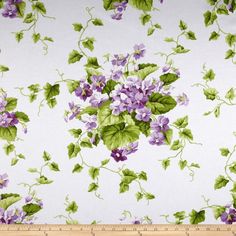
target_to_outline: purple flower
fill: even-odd
[[[87,115],[83,115],[82,120],[83,123],[84,121],[86,129],[89,131],[90,131],[96,128],[97,126],[97,116],[95,115],[90,115],[92,116]]]
[[[92,89],[94,90],[98,90],[96,91],[101,92],[103,88],[105,85],[105,80],[106,80],[105,76],[101,75],[94,75],[91,77],[92,83]]]
[[[69,118],[69,120],[71,120],[77,116],[81,111],[80,107],[79,106],[74,104],[74,102],[70,102],[68,103],[71,113],[71,114]]]
[[[189,103],[189,99],[185,93],[182,93],[182,95],[177,96],[177,102],[180,106],[181,105],[187,106]]]
[[[0,127],[6,127],[13,126],[17,124],[18,124],[19,121],[18,120],[16,117],[15,113],[11,113],[7,112],[6,113],[0,114]]]
[[[151,124],[151,129],[152,129],[157,132],[164,131],[164,132],[168,130],[169,129],[168,122],[169,124],[169,120],[168,118],[163,116],[159,116],[157,120],[158,121],[152,121]]]
[[[10,4],[17,4],[22,2],[22,0],[8,0],[6,1]]]
[[[161,4],[162,4],[164,0],[159,0]]]
[[[129,54],[128,54],[125,56],[121,54],[117,55],[119,54],[115,54],[114,56],[114,60],[113,58],[112,61],[111,60],[113,66],[125,66],[127,62],[127,60],[129,56]]]
[[[6,4],[4,7],[4,9],[2,13],[3,16],[6,17],[13,18],[17,17],[18,10],[17,9],[15,5],[13,4]]]
[[[5,110],[5,108],[7,104],[6,97],[7,96],[3,95],[0,97],[0,112],[6,111]]]
[[[104,94],[93,94],[90,99],[89,102],[91,105],[91,106],[96,107],[100,107],[104,102],[104,101],[108,100],[108,95],[106,94],[102,95]]]
[[[146,52],[144,44],[137,45],[137,43],[134,47],[134,54],[133,55],[136,60],[141,59],[139,58],[144,57],[145,52]]]
[[[144,108],[136,110],[136,114],[137,113],[135,117],[137,120],[147,122],[150,120],[151,112],[152,111],[148,108],[144,107]]]
[[[222,213],[221,216],[221,221],[227,224],[231,224],[235,222],[236,222],[236,210],[233,208],[228,207],[227,206],[228,210]]]
[[[83,100],[86,101],[87,98],[91,96],[92,96],[93,92],[89,84],[85,83],[83,83],[81,87],[80,85],[75,91],[75,95],[79,97]]]
[[[134,224],[141,224],[141,221],[136,219],[131,223]]]
[[[111,77],[111,79],[117,81],[122,77],[123,73],[121,70],[116,70],[118,71],[110,71],[112,72]]]
[[[0,189],[3,189],[5,186],[6,188],[9,182],[8,176],[6,173],[2,175],[0,175]]]
[[[32,196],[28,196],[26,197],[25,198],[25,203],[28,203],[32,201],[33,197]]]
[[[112,149],[111,157],[113,157],[116,162],[123,161],[127,160],[127,157],[126,157],[123,149],[114,149],[113,151]]]
[[[111,18],[115,20],[121,20],[122,19],[122,15],[124,14],[118,12],[116,13],[111,15]]]
[[[24,220],[26,216],[26,213],[19,209],[4,211],[4,209],[2,208],[0,208],[0,224],[11,224],[22,223]]]
[[[127,5],[127,1],[124,1],[120,3],[118,2],[113,3],[113,5],[119,13],[120,12],[127,10],[126,9]]]
[[[123,154],[128,155],[134,153],[138,150],[138,142],[134,142],[129,144],[127,145],[129,146],[125,147],[124,152]]]
[[[151,137],[149,141],[149,142],[151,145],[155,145],[159,146],[163,144],[164,144],[165,137],[163,133],[161,132],[153,132],[151,135]]]
[[[169,71],[171,67],[169,66],[171,65],[167,65],[162,68],[162,72],[165,73]]]

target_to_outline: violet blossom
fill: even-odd
[[[0,175],[0,189],[3,189],[5,186],[6,188],[9,182],[8,176],[5,172],[4,174]]]
[[[125,66],[127,62],[127,60],[129,56],[129,55],[128,53],[125,57],[123,54],[115,54],[114,57],[111,62],[113,66]]]
[[[117,2],[113,3],[114,8],[115,6],[114,14],[111,15],[111,18],[115,20],[121,20],[123,15],[123,13],[126,9],[127,5],[127,1],[122,1],[124,2],[119,3],[121,2]]]
[[[3,10],[2,15],[2,16],[12,18],[16,18],[18,13],[17,7],[13,4],[6,3]]]
[[[97,91],[100,92],[101,92],[104,86],[105,86],[105,82],[106,80],[105,76],[101,75],[93,75],[92,77],[91,75],[92,85],[92,89]]]
[[[15,113],[11,113],[7,112],[6,113],[0,114],[0,127],[8,127],[13,126],[17,124],[18,124],[19,121],[18,120],[16,117]]]
[[[81,120],[85,123],[85,128],[86,126],[87,131],[90,131],[96,128],[97,126],[97,116],[95,115],[90,115],[92,116],[85,114],[87,115],[83,115]]]
[[[221,221],[227,224],[231,224],[235,222],[236,222],[236,211],[235,209],[230,207],[231,206],[227,206],[225,212],[222,213],[220,219],[221,217]]]
[[[0,224],[11,224],[22,223],[24,220],[26,216],[26,213],[19,209],[9,210],[6,211],[2,208],[0,208]]]
[[[180,106],[181,105],[187,106],[189,103],[189,99],[185,93],[182,93],[182,95],[177,96],[177,102]]]
[[[89,84],[87,83],[81,83],[81,84],[75,91],[75,95],[79,97],[84,101],[86,101],[87,98],[92,96],[93,92]]]
[[[137,120],[147,122],[150,120],[151,112],[152,111],[148,108],[145,107],[141,109],[137,109],[136,112],[137,113],[135,117]]]
[[[134,54],[133,55],[136,60],[141,59],[139,58],[144,57],[146,51],[145,48],[144,44],[137,45],[137,43],[134,47]]]
[[[151,135],[151,137],[149,141],[150,144],[159,146],[160,145],[164,144],[165,137],[163,133],[161,132],[153,132]]]
[[[123,149],[114,149],[113,151],[112,149],[111,157],[113,157],[116,162],[123,161],[127,160],[127,156],[125,156],[125,153]]]
[[[169,124],[169,120],[168,118],[163,116],[159,116],[156,121],[152,121],[150,125],[151,129],[152,129],[157,132],[163,131],[164,132],[168,130],[169,129],[168,122]]]

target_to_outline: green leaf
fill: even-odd
[[[8,97],[7,99],[6,97],[7,105],[5,107],[6,112],[7,111],[11,111],[15,109],[17,105],[17,99],[12,97]]]
[[[147,107],[151,109],[152,113],[155,115],[163,114],[168,112],[174,108],[177,104],[176,102],[171,96],[167,95],[163,95],[159,93],[152,93],[150,97],[149,96],[149,100],[147,103]]]
[[[17,111],[16,113],[15,111],[15,115],[18,120],[22,122],[29,122],[30,121],[28,115],[23,112],[21,112]]]
[[[70,129],[69,132],[74,138],[79,138],[82,133],[82,130],[80,129]]]
[[[147,200],[151,200],[156,198],[155,197],[153,194],[149,193],[145,193],[144,196]]]
[[[103,26],[103,23],[101,19],[97,18],[96,18],[91,22],[96,26]]]
[[[70,159],[76,157],[77,157],[78,154],[81,150],[80,146],[76,144],[70,143],[67,147],[68,151],[68,155]]]
[[[76,202],[75,201],[71,201],[73,202],[70,202],[66,208],[66,211],[70,213],[76,213],[78,209],[78,206]]]
[[[180,30],[184,31],[185,30],[187,29],[187,25],[184,21],[180,20],[179,25]]]
[[[83,138],[80,143],[80,146],[83,147],[88,148],[92,148],[92,143],[91,143],[89,138],[85,137],[87,138]]]
[[[142,199],[143,197],[143,193],[139,192],[138,191],[135,195],[137,200],[138,201]]]
[[[17,164],[19,160],[17,157],[15,157],[11,159],[11,166],[13,166]]]
[[[151,11],[153,4],[153,0],[129,0],[129,4],[136,8],[140,10],[147,11]]]
[[[111,10],[115,8],[114,5],[115,2],[121,2],[124,0],[103,0],[103,6],[105,10]]]
[[[232,47],[236,42],[236,35],[231,34],[227,34],[227,36],[225,38],[226,43],[230,46],[228,47]]]
[[[48,99],[47,102],[47,103],[50,109],[51,107],[51,109],[54,108],[57,104],[57,102],[55,98],[50,98],[52,99]]]
[[[74,23],[73,25],[74,31],[80,32],[83,28],[82,24],[78,23]]]
[[[160,76],[160,80],[165,84],[163,85],[169,85],[179,79],[179,77],[175,74],[171,73],[167,73],[165,74],[164,74]]]
[[[42,209],[40,205],[32,203],[31,203],[24,205],[22,208],[23,210],[26,214],[26,216],[30,216],[33,215]]]
[[[229,168],[230,172],[236,174],[236,162],[233,162],[230,166]]]
[[[230,191],[234,193],[236,193],[236,182],[234,182],[233,185],[233,187]]]
[[[78,52],[77,50],[73,50],[69,55],[68,59],[68,63],[70,64],[80,61],[83,56],[83,55]]]
[[[36,93],[38,93],[40,89],[40,85],[38,84],[30,84],[32,85],[28,86],[28,88],[31,92]]]
[[[124,169],[122,172],[123,176],[122,181],[123,182],[127,184],[129,184],[133,181],[138,178],[137,174],[135,174],[135,172],[131,170],[127,169]]]
[[[0,66],[0,72],[4,72],[9,71],[9,68],[7,66],[1,65]]]
[[[78,81],[70,81],[68,82],[67,83],[67,87],[70,93],[72,93],[77,89],[80,84],[80,82]]]
[[[183,130],[179,132],[180,137],[185,138],[183,139],[193,140],[193,136],[191,130],[189,129],[183,129]]]
[[[211,100],[215,100],[216,97],[218,93],[219,92],[215,89],[213,88],[210,88],[202,90],[204,91],[204,96],[205,94],[206,99]]]
[[[140,16],[140,20],[142,24],[143,25],[144,25],[150,21],[151,17],[151,15],[147,14],[143,14]]]
[[[88,188],[88,192],[96,191],[97,190],[99,186],[95,183],[91,183]]]
[[[18,15],[20,17],[24,17],[25,7],[26,9],[26,4],[23,0],[22,2],[14,4],[16,6]]]
[[[185,36],[187,37],[185,38],[192,40],[196,40],[196,37],[194,32],[190,31],[189,31],[187,32],[186,32]]]
[[[184,220],[186,218],[186,214],[185,211],[181,211],[179,212],[175,212],[173,215],[177,221],[177,223],[182,223],[180,221]]]
[[[200,168],[199,164],[195,163],[191,163],[190,167],[199,168]]]
[[[220,36],[220,34],[219,34],[215,31],[213,31],[210,36],[209,39],[209,41],[213,40],[217,40]]]
[[[50,184],[54,181],[48,179],[48,178],[44,176],[39,176],[41,177],[36,179],[39,184]]]
[[[116,81],[110,80],[108,81],[107,82],[102,91],[102,95],[103,94],[107,93],[108,95],[113,91],[115,87],[118,83]]]
[[[152,35],[154,33],[155,29],[155,27],[149,27],[147,33],[148,36]]]
[[[40,33],[34,33],[32,36],[33,42],[36,43],[40,40]]]
[[[214,114],[217,119],[220,115],[220,106],[217,106],[214,111]]]
[[[203,16],[204,16],[204,22],[206,27],[207,27],[213,24],[217,18],[217,16],[215,12],[212,12],[209,11],[205,12]]]
[[[138,121],[140,120],[135,119],[135,115],[133,118],[132,116],[134,123],[135,121],[135,124],[143,134],[147,137],[150,135],[150,122]]]
[[[138,174],[138,178],[141,180],[147,181],[147,176],[146,172],[142,171]]]
[[[218,219],[222,214],[223,213],[226,211],[226,207],[218,206],[220,207],[216,206],[212,208],[213,210],[215,219]]]
[[[169,159],[165,159],[163,160],[162,161],[162,167],[166,170],[170,165],[170,160]]]
[[[173,124],[179,128],[185,128],[188,124],[188,116],[187,116],[180,118],[176,120]]]
[[[130,75],[135,75],[139,78],[143,80],[144,79],[149,75],[154,72],[158,70],[158,66],[155,64],[147,63],[145,64],[139,64],[138,67],[138,71],[130,72]]]
[[[225,96],[225,98],[230,99],[228,100],[233,100],[236,96],[236,89],[234,88],[230,88],[227,92]]]
[[[32,6],[33,10],[35,10],[42,14],[42,15],[46,14],[46,9],[43,3],[41,2],[37,2],[33,5]]]
[[[19,194],[1,194],[0,207],[0,208],[4,208],[2,209],[7,210],[8,208],[8,207],[21,200],[21,198]]]
[[[228,148],[220,148],[221,155],[227,157],[228,156],[230,152]]]
[[[5,144],[3,148],[6,154],[7,155],[8,155],[15,150],[15,146],[12,144],[6,144],[6,146]]]
[[[22,40],[24,36],[23,32],[18,32],[16,33],[15,34],[15,38],[18,43]]]
[[[172,38],[167,37],[163,40],[166,42],[174,42],[174,39]]]
[[[53,171],[60,171],[58,164],[54,162],[52,162],[49,164],[49,168]]]
[[[213,4],[214,6],[217,1],[218,0],[207,0],[208,3],[213,6]]]
[[[227,7],[223,4],[218,7],[216,13],[217,11],[217,14],[223,15],[221,14],[225,15],[229,15],[229,13]]]
[[[58,95],[59,95],[60,91],[60,85],[58,84],[50,85],[52,84],[46,83],[47,84],[43,87],[44,91],[44,96],[46,100],[48,100]]]
[[[187,161],[185,160],[180,160],[178,164],[179,164],[180,169],[183,170],[187,165]]]
[[[211,69],[209,69],[204,75],[203,79],[207,81],[211,81],[215,79],[215,74],[213,70]]]
[[[46,162],[51,160],[51,156],[48,152],[44,151],[43,154],[43,158],[45,162]]]
[[[225,176],[220,175],[216,178],[214,186],[215,191],[217,189],[219,189],[226,186],[228,184],[229,180],[224,177]]]
[[[179,45],[174,48],[173,49],[174,52],[180,54],[186,53],[190,51],[189,49],[185,49],[182,45]]]
[[[129,184],[125,183],[126,182],[122,182],[118,185],[120,186],[119,191],[121,193],[123,193],[129,190]]]
[[[87,60],[87,64],[84,66],[91,68],[96,69],[100,68],[100,65],[99,65],[96,57],[89,57]]]
[[[14,126],[10,126],[12,127],[0,127],[0,139],[2,139],[8,141],[15,141],[17,134],[17,128]]]
[[[99,175],[99,168],[91,167],[89,170],[89,174],[90,176],[93,180],[97,178]]]
[[[36,173],[38,171],[37,168],[30,168],[29,167],[28,172],[32,173]]]
[[[104,166],[108,164],[110,160],[111,159],[106,159],[102,161],[101,160],[101,165]]]
[[[34,15],[32,13],[28,13],[25,17],[23,21],[25,23],[32,23],[35,19]]]
[[[139,137],[140,132],[138,127],[133,125],[130,125],[126,126],[124,122],[120,123],[103,127],[101,132],[102,140],[109,150],[112,150],[119,147],[122,147],[132,142],[136,141]]]
[[[190,223],[193,224],[198,224],[205,221],[205,210],[202,210],[198,212],[193,209],[189,215],[190,219]]]
[[[25,156],[22,154],[18,154],[17,156],[21,159],[25,159]]]
[[[234,51],[231,49],[230,48],[227,52],[226,50],[225,59],[229,59],[234,57],[235,55],[235,51]]]
[[[35,94],[30,94],[29,96],[29,100],[31,103],[37,99],[37,95]]]
[[[45,41],[54,42],[54,40],[50,37],[45,36],[43,39]]]
[[[91,51],[95,50],[94,49],[94,45],[93,45],[95,41],[95,39],[93,38],[88,38],[88,37],[85,39],[84,40],[82,43],[83,47],[89,49]]]
[[[177,150],[183,147],[183,146],[179,140],[175,140],[170,148],[172,150]]]
[[[169,129],[163,133],[165,137],[165,141],[169,146],[171,143],[173,134],[173,130],[171,129]]]
[[[73,169],[72,172],[73,173],[80,173],[83,169],[83,167],[79,164],[75,164]]]
[[[110,101],[106,101],[108,102],[103,103],[103,105],[99,107],[98,112],[98,116],[97,114],[99,127],[103,126],[112,125],[124,121],[124,117],[121,115],[113,115],[111,110],[110,107],[111,102]]]

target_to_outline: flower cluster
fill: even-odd
[[[111,15],[111,18],[115,20],[121,20],[124,12],[125,11],[127,7],[128,1],[123,1],[121,2],[117,2],[113,3],[114,9],[115,7],[114,12],[115,13]]]
[[[24,219],[25,221],[26,213],[22,211],[23,210],[17,208],[13,210],[14,209],[9,210],[5,210],[2,208],[0,208],[0,224],[16,224],[23,223]]]
[[[4,7],[3,8],[2,16],[12,18],[16,18],[18,16],[18,12],[17,5],[18,4],[22,2],[22,0],[6,0],[5,3]]]

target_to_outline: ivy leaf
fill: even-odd
[[[196,40],[196,37],[194,32],[190,31],[189,31],[187,32],[186,32],[185,36],[187,37],[185,38],[192,40]]]
[[[180,143],[180,141],[179,140],[175,140],[170,148],[172,150],[178,150],[184,146]]]
[[[15,126],[11,126],[9,127],[0,127],[0,139],[2,139],[8,141],[15,141],[17,134],[17,128]]]
[[[142,199],[143,198],[143,194],[141,192],[137,192],[135,195],[137,200],[138,201]]]
[[[212,12],[209,11],[205,12],[203,16],[204,16],[204,22],[206,27],[207,27],[213,24],[217,18],[217,16],[215,12]]]
[[[71,201],[73,202],[70,202],[68,206],[66,207],[66,211],[70,213],[76,213],[78,209],[78,205],[77,204],[75,201]]]
[[[220,148],[221,155],[227,157],[228,156],[230,152],[228,148]]]
[[[43,3],[41,2],[36,2],[33,6],[32,4],[32,9],[37,11],[43,15],[46,14],[46,9]]]
[[[91,22],[96,26],[103,26],[103,23],[101,19],[97,18],[96,18]]]
[[[92,143],[91,143],[89,138],[85,138],[81,140],[80,145],[82,147],[88,148],[92,148]]]
[[[231,49],[230,48],[227,52],[226,50],[225,59],[229,59],[234,57],[235,55],[235,51],[234,51]]]
[[[81,147],[80,149],[79,145],[71,143],[67,146],[68,151],[68,155],[70,159],[76,157],[77,157],[78,153],[81,151]]]
[[[3,148],[6,154],[7,155],[8,155],[15,150],[15,146],[12,144],[6,144],[6,146],[5,144]]]
[[[80,129],[70,129],[69,132],[74,138],[79,138],[82,133],[82,130]]]
[[[163,95],[159,93],[152,93],[150,97],[149,96],[149,100],[147,103],[147,107],[151,109],[152,113],[155,115],[163,114],[168,112],[174,108],[177,104],[176,102],[171,96],[167,95]]]
[[[82,24],[78,23],[74,23],[73,25],[74,31],[80,32],[83,28]]]
[[[150,21],[151,17],[151,15],[147,14],[143,14],[140,16],[140,20],[142,24],[143,25],[144,25]]]
[[[216,178],[214,186],[215,191],[217,189],[219,189],[226,186],[228,184],[229,180],[224,177],[225,176],[220,175]]]
[[[5,210],[9,209],[8,208],[8,207],[21,200],[21,198],[19,194],[1,194],[0,207],[1,208]]]
[[[149,193],[145,193],[144,196],[147,200],[151,200],[155,199],[155,196],[153,194]]]
[[[218,93],[218,91],[214,88],[207,88],[209,89],[204,89],[203,91],[206,98],[206,99],[211,100],[213,101],[213,99],[214,101]]]
[[[36,93],[38,93],[40,89],[40,85],[38,84],[30,84],[32,85],[28,86],[28,88],[31,92]]]
[[[99,172],[100,172],[98,168],[92,167],[89,169],[89,174],[90,176],[93,180],[97,178],[99,176]]]
[[[102,161],[101,160],[101,165],[104,166],[108,164],[110,160],[111,159],[106,159]]]
[[[77,50],[73,50],[69,55],[68,59],[68,63],[71,64],[75,63],[76,62],[80,61],[83,56],[83,55],[78,52]]]
[[[32,36],[33,42],[36,43],[40,40],[40,33],[34,33]]]
[[[223,4],[218,7],[216,12],[218,13],[216,14],[223,15],[221,14],[225,15],[229,15],[229,13],[227,7]]]
[[[179,79],[179,77],[175,74],[171,73],[167,73],[165,74],[164,74],[160,76],[160,80],[165,84],[163,85],[169,85]]]
[[[215,74],[213,70],[211,69],[209,69],[204,75],[203,79],[207,81],[211,81],[215,79]]]
[[[117,2],[121,2],[124,0],[103,0],[103,6],[105,10],[111,10],[115,8],[114,3]]]
[[[180,54],[187,53],[191,50],[185,48],[181,45],[176,46],[178,47],[173,48],[173,50],[174,52]]]
[[[14,110],[17,106],[17,99],[12,97],[7,97],[9,98],[6,98],[7,103],[5,107],[6,112],[7,111],[11,111]]]
[[[95,50],[94,49],[94,45],[93,45],[95,41],[95,39],[93,38],[86,38],[82,43],[83,47],[89,49],[91,51]]]
[[[148,36],[152,35],[154,33],[155,29],[155,27],[149,27],[147,33]]]
[[[119,147],[122,147],[130,143],[135,141],[139,138],[140,132],[138,127],[133,125],[128,125],[127,127],[123,121],[122,123],[120,123],[103,127],[101,132],[102,140],[109,150],[112,150]]]
[[[122,182],[118,185],[120,186],[119,191],[121,193],[127,192],[129,189],[129,184],[125,183],[126,182]]]
[[[178,164],[179,164],[180,169],[183,170],[187,165],[187,161],[185,160],[180,160]]]
[[[80,82],[78,81],[70,81],[68,82],[67,83],[67,87],[70,93],[72,93],[77,89],[80,84]]]
[[[43,158],[45,162],[46,162],[51,160],[51,156],[48,152],[44,151],[43,154]]]
[[[24,36],[23,32],[18,32],[16,33],[15,34],[15,38],[18,43],[22,40]]]
[[[25,23],[32,23],[35,19],[33,14],[32,13],[28,13],[25,17],[23,21]]]
[[[48,179],[48,178],[44,176],[39,176],[41,177],[36,179],[39,184],[50,184],[54,181]]]
[[[86,63],[85,67],[96,69],[100,68],[100,65],[99,65],[96,57],[89,57],[87,60],[87,65]]]
[[[215,31],[213,31],[210,36],[209,39],[209,41],[213,40],[217,40],[220,36],[220,34],[219,34]]]
[[[9,68],[7,66],[1,65],[0,66],[0,72],[4,72],[9,71]]]
[[[72,172],[73,173],[80,173],[83,169],[83,167],[79,164],[75,164],[73,169]]]
[[[228,100],[232,100],[236,97],[236,93],[234,88],[230,88],[227,92],[225,96],[225,98],[230,99]]]
[[[52,99],[48,99],[47,102],[47,103],[50,109],[51,107],[51,109],[54,108],[57,104],[57,102],[55,98],[50,98]]]
[[[174,39],[169,37],[167,37],[163,40],[166,42],[174,42]]]
[[[165,137],[165,141],[169,146],[171,143],[173,134],[173,130],[171,129],[169,129],[163,133]]]
[[[176,120],[173,124],[179,128],[185,128],[188,124],[188,116],[187,116],[180,118]]]
[[[225,38],[226,43],[230,46],[228,47],[232,47],[236,42],[236,35],[231,34],[227,34],[227,36]]]
[[[43,39],[43,40],[51,42],[54,42],[54,40],[50,37],[45,36]]]
[[[218,207],[213,207],[213,210],[215,219],[218,219],[222,214],[223,213],[226,211],[226,207],[223,207],[219,206],[221,207],[216,206]]]
[[[22,208],[23,210],[26,214],[26,216],[30,216],[33,215],[42,209],[40,205],[32,203],[31,203],[24,205]]]
[[[92,183],[89,185],[88,192],[96,191],[97,190],[99,186],[95,183]]]
[[[60,91],[60,85],[58,84],[50,85],[52,84],[46,83],[47,84],[43,87],[44,91],[44,96],[46,100],[48,100],[58,95],[59,95]]]
[[[58,164],[54,162],[52,162],[49,164],[49,168],[53,171],[60,171]]]
[[[141,180],[147,181],[147,176],[146,172],[143,171],[138,174],[138,178]]]
[[[153,0],[129,0],[129,4],[136,8],[140,10],[147,11],[151,11],[153,4]]]
[[[202,210],[198,212],[193,209],[189,215],[190,217],[190,223],[193,224],[198,224],[205,221],[205,210]]]
[[[191,130],[189,129],[183,129],[183,130],[179,132],[180,137],[185,138],[183,139],[193,140],[193,136]]]
[[[233,162],[229,168],[230,172],[236,174],[236,162]]]
[[[180,20],[179,25],[180,30],[184,31],[185,30],[189,27],[187,25],[184,21]]]
[[[22,2],[14,4],[16,6],[18,15],[20,17],[24,17],[25,7],[26,9],[26,4],[23,0]]]
[[[163,160],[162,161],[162,167],[166,170],[170,165],[170,160],[169,159],[165,159]]]
[[[123,182],[127,184],[129,184],[133,181],[138,178],[137,174],[135,174],[135,172],[131,170],[127,169],[124,169],[122,172],[123,176],[122,181]]]

